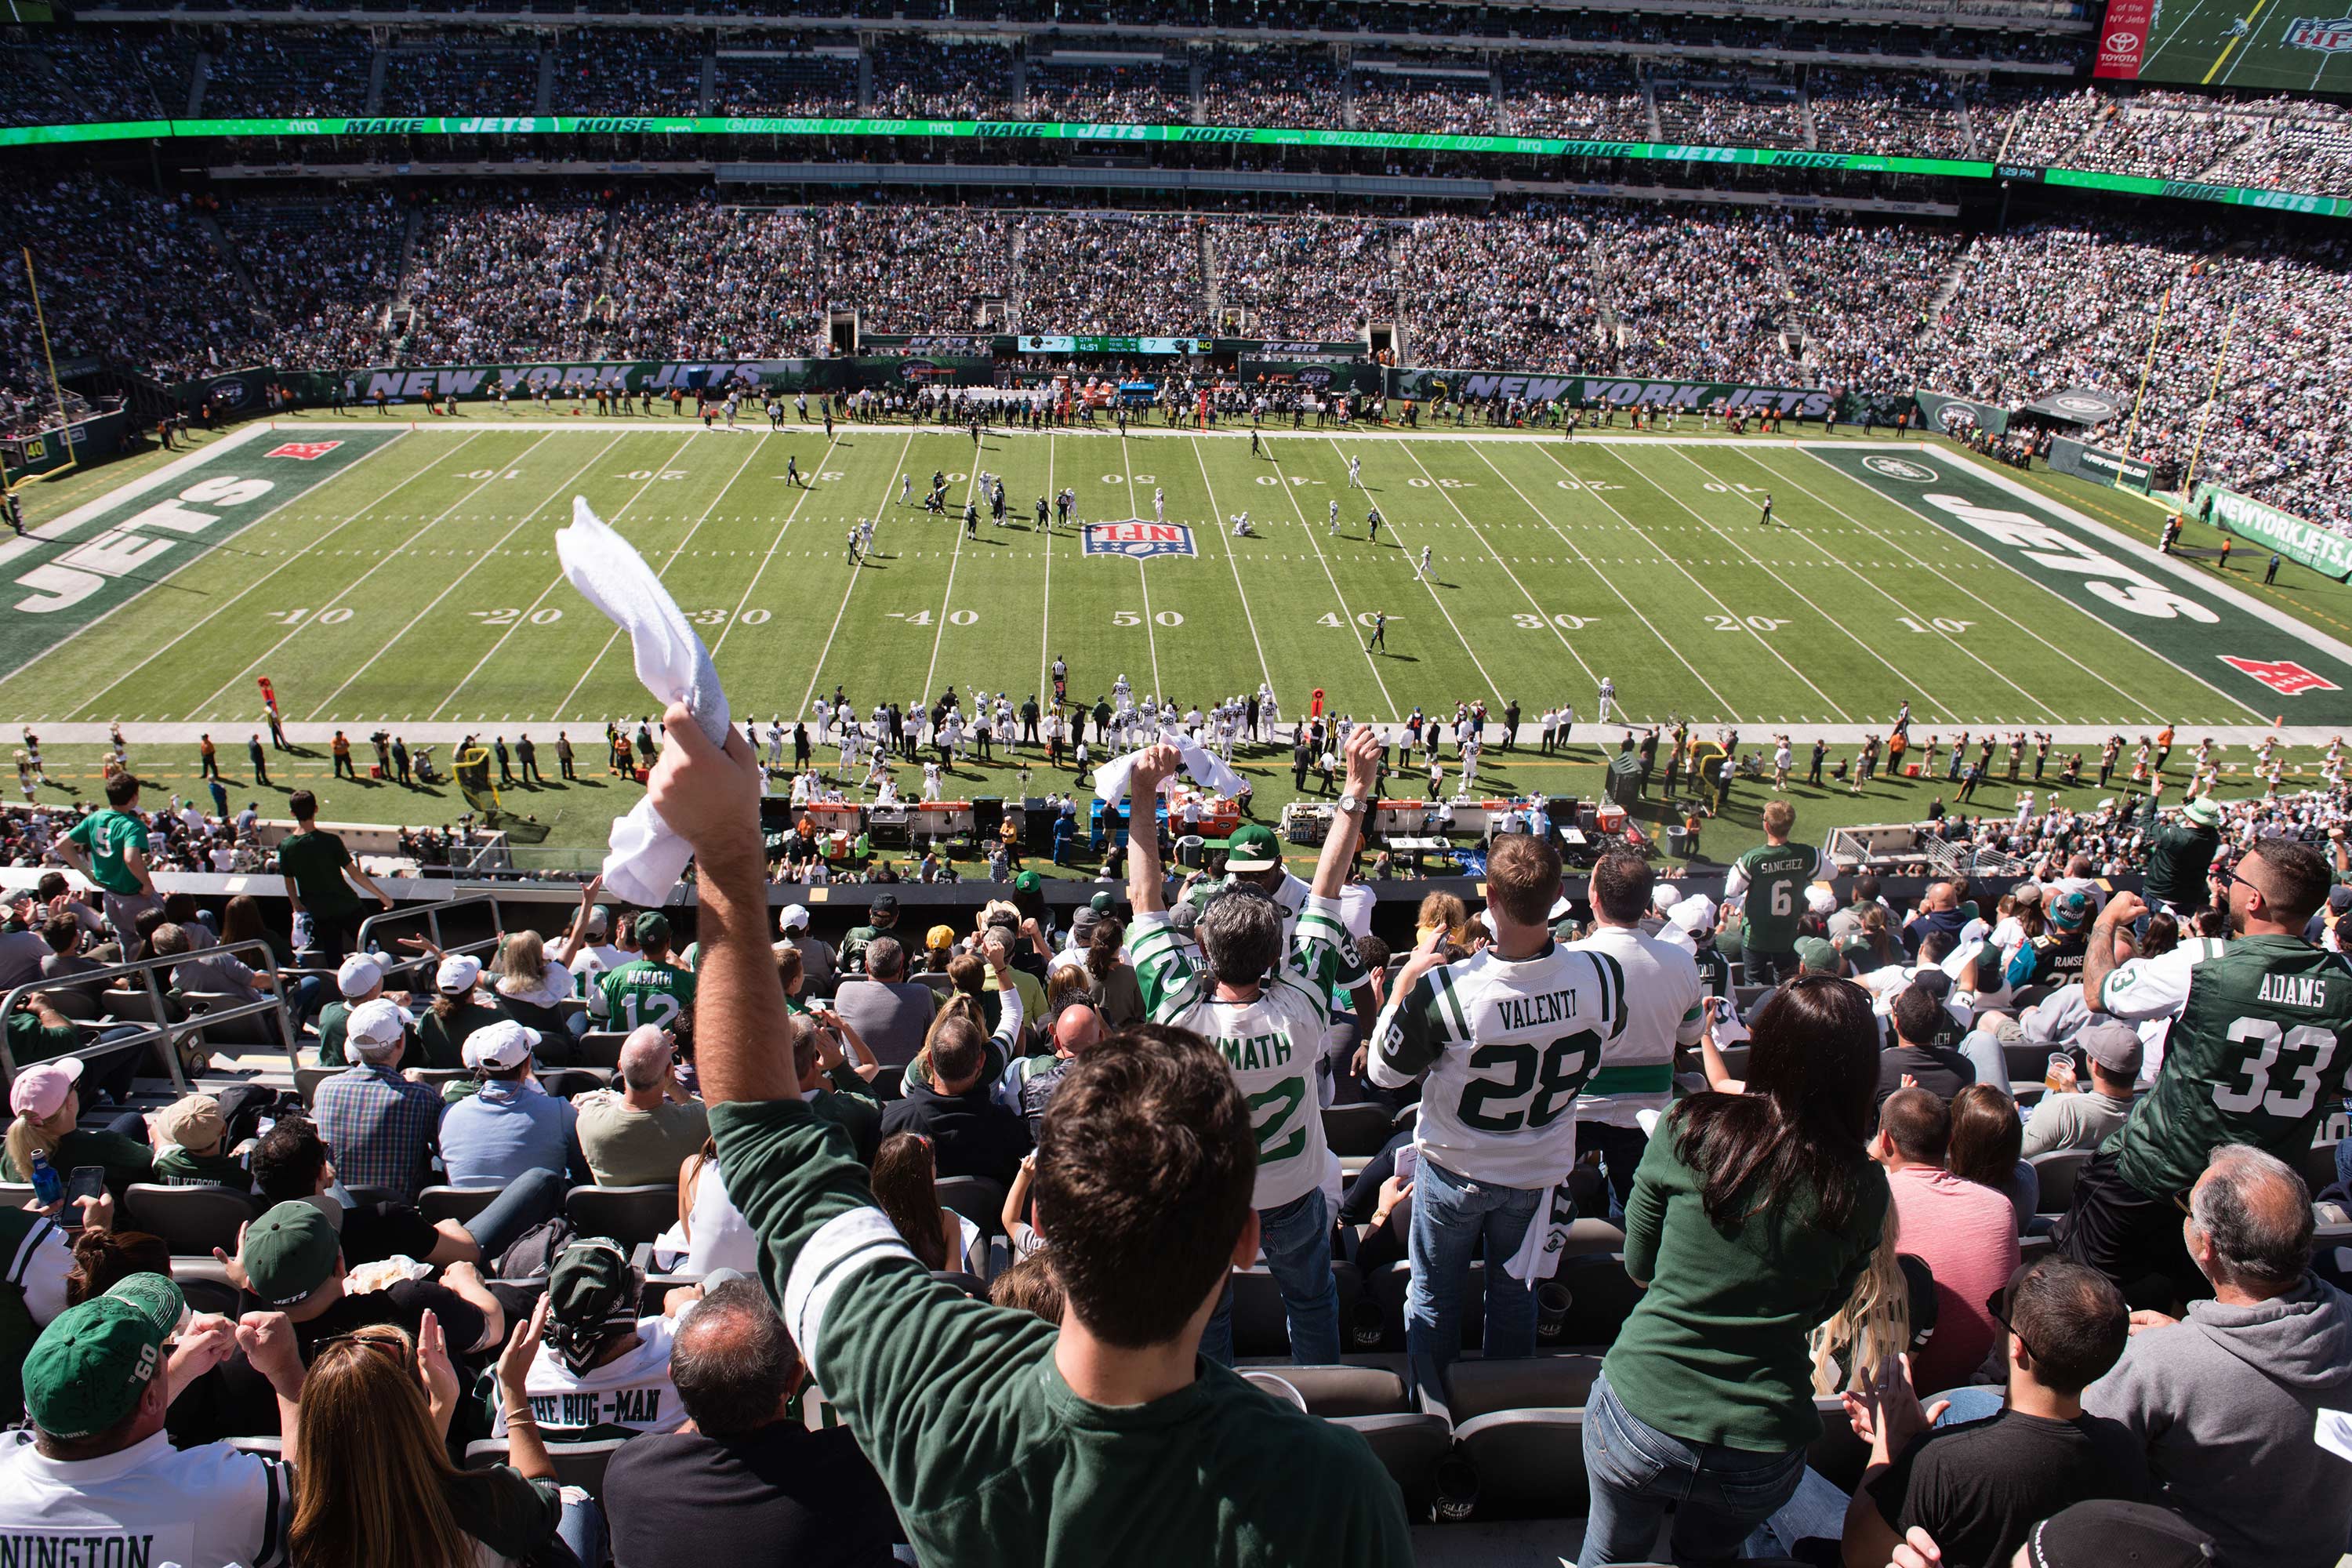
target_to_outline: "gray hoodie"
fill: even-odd
[[[2115,1369],[2084,1390],[2084,1410],[2122,1422],[2146,1441],[2158,1499],[2216,1537],[2224,1568],[2294,1568],[2337,1563],[2352,1530],[2352,1465],[2316,1446],[2315,1433],[2318,1409],[2352,1407],[2352,1298],[2308,1275],[2294,1289],[2251,1308],[2197,1301],[2183,1322],[2135,1335]]]

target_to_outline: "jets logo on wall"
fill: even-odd
[[[247,397],[248,389],[243,381],[236,378],[225,378],[211,384],[207,389],[207,398],[226,408],[233,408],[242,405]]]
[[[1163,555],[1197,556],[1192,530],[1188,525],[1149,522],[1139,519],[1087,524],[1083,530],[1084,554],[1123,556],[1140,560]]]
[[[1916,483],[1933,482],[1937,477],[1937,470],[1924,464],[1895,457],[1874,455],[1864,458],[1864,466],[1871,471],[1890,479]]]
[[[2305,48],[2326,54],[2352,51],[2352,16],[2325,20],[2315,17],[2295,18],[2288,26],[2284,40],[2289,47]]]
[[[2265,661],[2221,655],[2221,661],[2255,679],[2281,695],[2293,696],[2314,690],[2337,690],[2341,688],[2336,683],[2292,660]]]

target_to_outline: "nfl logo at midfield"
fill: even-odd
[[[2284,36],[2285,45],[2330,54],[2352,51],[2352,16],[2332,19],[2307,17],[2296,18],[2290,25]]]
[[[1162,555],[1197,556],[1192,530],[1188,525],[1153,522],[1137,518],[1121,521],[1086,524],[1083,531],[1084,554],[1125,556],[1139,560]]]

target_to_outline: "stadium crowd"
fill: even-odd
[[[2029,871],[1998,896],[1938,872],[1898,903],[1802,843],[1785,796],[1712,900],[1614,850],[1570,882],[1551,832],[1492,838],[1478,907],[1433,889],[1392,952],[1353,892],[1366,812],[1341,805],[1305,880],[1265,827],[1237,829],[1211,866],[1172,868],[1151,814],[1135,813],[1118,886],[1062,910],[1023,878],[944,923],[908,918],[887,888],[853,913],[770,900],[752,743],[715,744],[674,708],[649,794],[696,855],[692,910],[628,909],[592,881],[566,914],[460,949],[361,950],[356,928],[390,899],[298,791],[295,829],[249,869],[284,879],[290,929],[248,895],[215,910],[154,882],[209,832],[116,770],[101,807],[0,817],[11,861],[53,868],[4,912],[0,982],[40,989],[13,1015],[5,1173],[32,1200],[0,1212],[15,1268],[1,1285],[0,1395],[26,1422],[0,1441],[0,1539],[21,1554],[68,1538],[91,1560],[376,1568],[485,1560],[664,1568],[756,1543],[792,1561],[1043,1561],[1080,1531],[1125,1562],[1409,1563],[1412,1523],[1462,1516],[1548,1520],[1580,1568],[1676,1558],[1880,1564],[2326,1562],[2352,1542],[2352,1477],[2325,1423],[2352,1393],[2352,1303],[2341,1288],[2343,1149],[2316,1137],[2343,1103],[2352,993],[2339,986],[2345,788],[2221,804],[2199,757],[2185,798],[2014,823]],[[286,1002],[308,1071],[294,1094],[216,1076],[161,1107],[131,1096],[156,1032],[109,1023],[94,967],[148,955],[183,997]],[[1338,746],[1343,803],[1373,795],[1382,746],[1364,726]],[[1128,757],[1139,800],[1186,769],[1175,744]]]

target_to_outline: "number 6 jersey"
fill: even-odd
[[[2187,1193],[2204,1170],[2215,1146],[2248,1143],[2294,1163],[2311,1144],[2315,1122],[2341,1090],[2352,1056],[2343,1047],[2352,1029],[2352,963],[2294,936],[2256,935],[2235,938],[2210,958],[2192,943],[2155,958],[2127,962],[2106,976],[2095,1007],[2127,1022],[2174,1016],[2158,1082],[2103,1147],[2118,1151],[2120,1173],[2132,1186],[2155,1198]]]
[[[1600,1063],[1603,1044],[1618,1037],[1625,1022],[1622,970],[1608,955],[1548,943],[1528,960],[1506,960],[1493,948],[1426,973],[1405,993],[1391,997],[1376,1029],[1369,1070],[1374,1084],[1399,1089],[1426,1072],[1415,1144],[1424,1154],[1467,1180],[1525,1189],[1547,1189],[1566,1177],[1575,1161],[1575,1106],[1579,1093]]]

